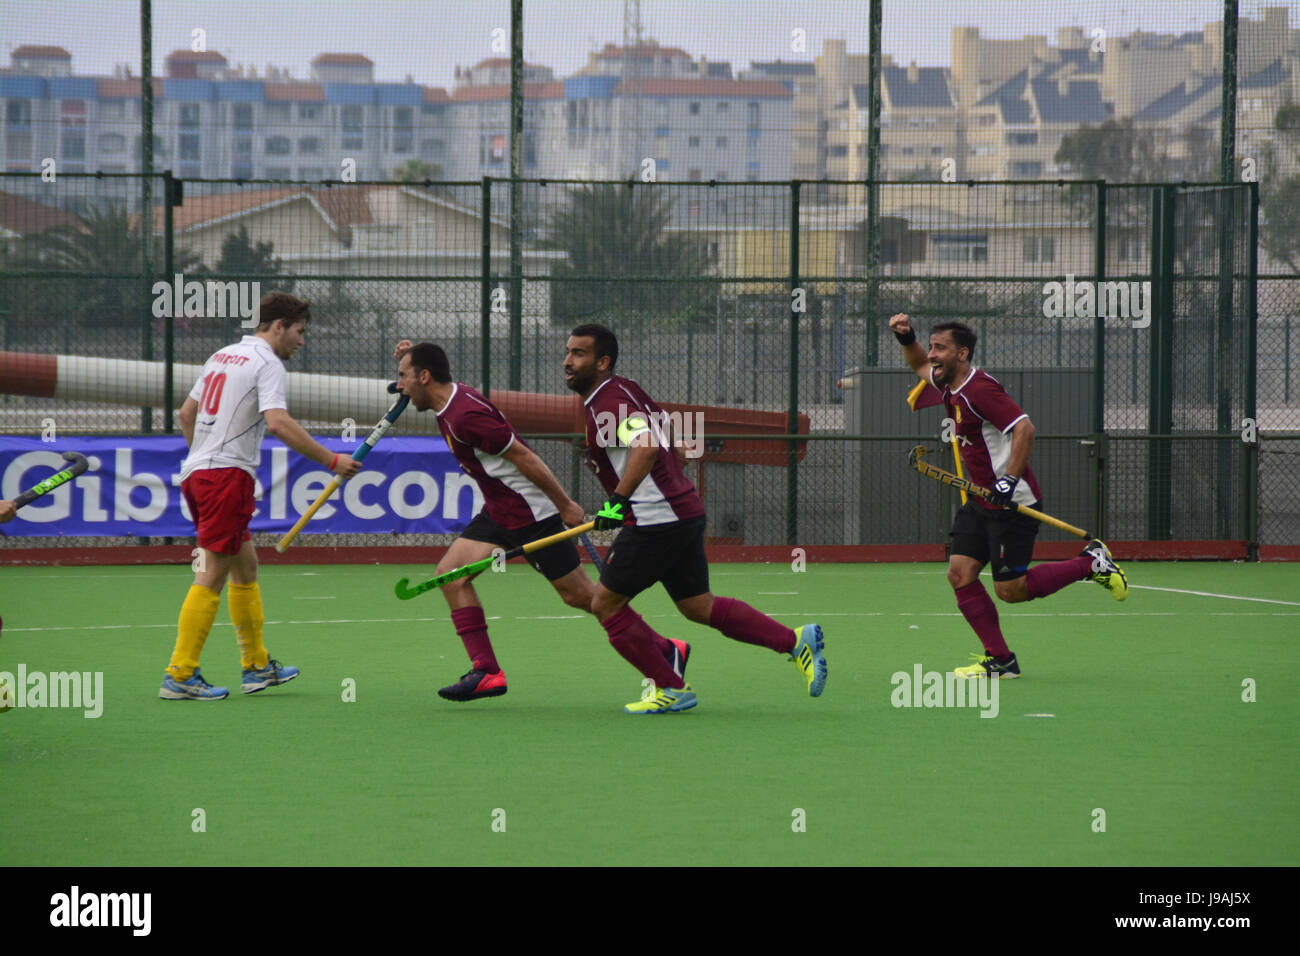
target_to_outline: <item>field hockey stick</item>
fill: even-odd
[[[499,558],[504,561],[533,552],[570,538],[584,534],[594,528],[595,522],[591,521],[556,534],[533,541],[507,551],[502,555],[493,555],[476,562],[454,569],[410,588],[408,578],[401,579],[395,586],[395,594],[399,599],[408,600],[451,581],[477,574],[487,569]]]
[[[375,444],[397,419],[408,404],[409,396],[400,395],[369,435],[350,456],[357,461],[363,461]],[[284,553],[302,529],[320,508],[342,484],[344,479],[336,476],[294,525],[275,546],[278,553]],[[395,391],[395,386],[389,385],[390,391]]]
[[[964,490],[987,500],[991,497],[991,492],[951,473],[928,463],[924,459],[926,452],[924,446],[917,445],[909,455],[909,461],[921,474],[945,484]],[[1022,514],[1086,540],[1093,539],[1091,533],[1029,507],[1022,505],[1016,505],[1016,510]]]
[[[579,539],[589,556],[592,562],[596,567],[599,572],[603,572],[603,565],[597,551],[590,538],[586,533],[583,533]]]
[[[86,471],[88,467],[88,460],[80,453],[68,451],[62,454],[63,459],[72,462],[70,466],[58,472],[23,492],[14,500],[15,508],[19,509],[60,486],[72,480]]]

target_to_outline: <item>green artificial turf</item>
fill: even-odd
[[[225,600],[202,658],[204,676],[234,692],[225,702],[168,702],[156,697],[190,575],[188,568],[0,568],[0,671],[102,671],[103,716],[88,720],[79,709],[19,708],[0,715],[0,840],[6,863],[19,865],[498,864],[1236,865],[1300,863],[1300,829],[1295,812],[1300,701],[1291,684],[1300,645],[1300,573],[1294,565],[1146,563],[1129,567],[1131,584],[1271,599],[1275,604],[1136,588],[1124,605],[1093,584],[1078,583],[1047,599],[998,610],[1025,677],[1000,683],[997,718],[981,718],[978,709],[894,707],[891,674],[963,665],[978,643],[957,610],[940,564],[820,565],[799,574],[782,565],[714,565],[712,591],[745,600],[791,626],[817,619],[825,629],[829,679],[824,696],[810,700],[791,662],[680,618],[659,587],[633,605],[654,628],[693,644],[688,677],[701,702],[691,713],[658,717],[628,717],[621,706],[640,697],[640,676],[613,651],[597,622],[564,606],[540,577],[521,564],[479,580],[493,641],[511,688],[503,698],[455,705],[435,694],[469,668],[438,593],[400,603],[391,592],[397,578],[423,579],[432,569],[406,566],[275,566],[261,570],[268,650],[303,673],[291,684],[246,697],[239,692],[239,662]],[[1255,681],[1256,702],[1242,702],[1244,679]],[[193,811],[202,808],[207,830],[193,832]],[[1095,809],[1105,812],[1105,832],[1094,832]],[[346,680],[355,681],[355,703],[343,700]]]

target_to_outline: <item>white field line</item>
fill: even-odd
[[[1130,585],[1130,589],[1138,589],[1168,592],[1235,600],[1300,607],[1300,602],[1296,602],[1245,596],[1223,594],[1191,590],[1139,585]]]

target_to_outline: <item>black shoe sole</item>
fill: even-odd
[[[501,696],[507,692],[508,687],[500,687],[485,691],[463,696],[447,692],[447,689],[442,689],[438,691],[438,695],[444,699],[459,702],[465,702],[477,699]]]

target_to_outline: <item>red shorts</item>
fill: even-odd
[[[254,478],[240,468],[196,470],[182,482],[181,488],[197,530],[198,546],[220,554],[233,555],[238,553],[244,542],[252,539],[248,526],[254,511]]]

